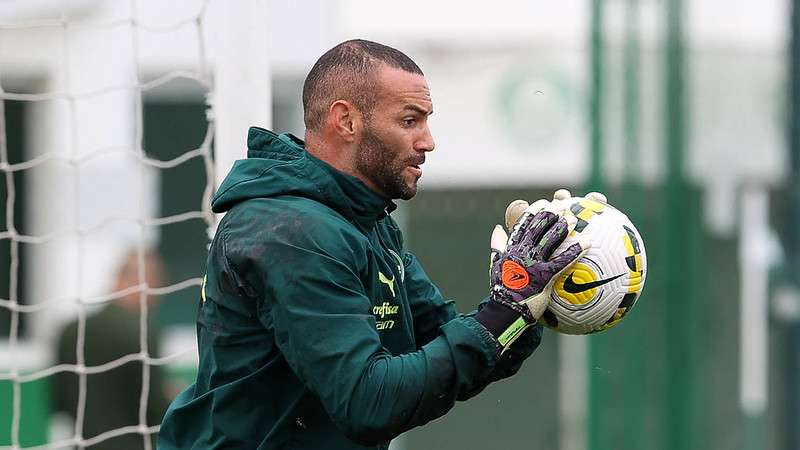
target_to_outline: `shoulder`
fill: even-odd
[[[317,201],[307,198],[287,195],[276,197],[251,199],[237,205],[228,212],[220,224],[219,234],[225,241],[229,251],[252,249],[265,246],[274,247],[294,247],[334,254],[351,254],[366,246],[366,238],[361,232],[334,210]]]

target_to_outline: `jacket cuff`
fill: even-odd
[[[501,336],[521,318],[520,314],[515,311],[496,302],[488,301],[474,317],[477,322],[481,324],[492,337],[496,345],[500,346]]]

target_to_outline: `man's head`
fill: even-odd
[[[163,270],[163,263],[160,257],[154,252],[150,250],[145,250],[142,261],[144,270],[140,273],[140,260],[138,250],[131,250],[125,255],[120,264],[117,271],[114,289],[116,291],[122,291],[144,283],[150,288],[160,287]],[[140,303],[140,292],[137,291],[129,293],[115,302],[124,308],[131,310],[137,310]],[[157,297],[153,295],[148,295],[148,303],[152,304],[157,301]]]
[[[426,120],[433,110],[429,90],[422,71],[411,59],[396,49],[365,40],[350,40],[342,43],[325,53],[313,67],[306,79],[303,91],[304,117],[308,150],[338,169],[359,178],[375,191],[388,198],[409,199],[415,195],[426,152],[433,150],[434,143]]]

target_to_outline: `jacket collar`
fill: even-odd
[[[306,151],[304,141],[294,135],[287,133],[278,135],[270,131],[253,127],[248,136],[248,158],[265,158],[293,160],[301,160],[304,170],[299,171],[298,176],[307,177],[315,183],[324,203],[365,228],[370,227],[397,208],[395,203],[375,192],[359,179],[344,173]]]
[[[359,179],[336,169],[324,161],[306,152],[308,158],[324,170],[333,180],[338,188],[338,192],[332,194],[342,196],[350,207],[351,217],[362,225],[368,226],[381,219],[396,209],[395,203],[375,192]]]

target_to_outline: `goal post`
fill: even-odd
[[[247,128],[254,125],[268,128],[271,123],[271,79],[267,45],[268,39],[266,26],[268,14],[266,1],[253,1],[240,2],[236,8],[223,8],[219,15],[218,29],[214,36],[216,48],[215,55],[214,73],[215,91],[212,101],[216,125],[215,148],[215,167],[217,186],[221,183],[236,159],[245,158]]]

